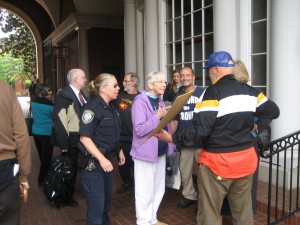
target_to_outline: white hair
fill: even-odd
[[[159,78],[161,78],[166,81],[167,81],[167,76],[163,73],[159,71],[153,71],[151,72],[147,75],[145,79],[146,81],[146,88],[145,88],[148,92],[149,88],[148,86],[151,82],[152,83],[159,80]]]

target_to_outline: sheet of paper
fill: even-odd
[[[20,166],[18,165],[20,164],[14,164],[13,173],[14,176],[16,176],[19,171]]]
[[[158,126],[149,134],[145,140],[145,141],[147,140],[157,133],[167,125],[171,120],[175,118],[176,115],[181,111],[183,107],[186,103],[193,93],[195,91],[192,91],[179,96],[178,96],[167,113],[163,118]]]

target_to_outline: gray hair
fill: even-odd
[[[127,74],[132,75],[130,77],[131,81],[135,82],[135,86],[137,90],[140,83],[140,80],[138,76],[135,72],[129,72],[124,75],[129,75]]]
[[[146,79],[146,84],[147,84],[145,89],[148,91],[149,90],[149,86],[148,86],[149,84],[154,82],[158,80],[159,78],[163,78],[166,82],[167,80],[167,76],[163,73],[159,71],[153,71],[151,72],[146,76],[145,81]]]
[[[111,74],[105,73],[103,73],[99,75],[95,78],[94,83],[94,85],[97,91],[97,93],[99,92],[99,88],[104,87],[102,86],[107,86],[109,83],[110,79],[115,78],[115,76]]]
[[[67,76],[67,80],[69,84],[70,83],[75,80],[78,76],[79,75],[79,71],[82,71],[79,69],[72,69],[68,72]]]

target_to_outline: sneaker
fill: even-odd
[[[64,202],[67,206],[72,207],[78,207],[78,205],[79,205],[77,201],[76,201],[72,198]]]
[[[129,184],[123,183],[119,189],[117,189],[116,193],[119,194],[120,194],[130,191],[132,188]]]
[[[184,198],[184,199],[177,204],[177,207],[180,208],[185,208],[190,206],[191,205],[195,204],[197,201],[198,200],[192,200]]]

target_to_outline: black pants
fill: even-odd
[[[122,147],[125,158],[126,159],[124,164],[118,167],[119,169],[119,171],[122,181],[127,184],[133,186],[134,184],[134,163],[130,154],[131,146],[132,148],[132,143],[130,142],[120,142],[120,143]]]
[[[53,146],[54,145],[50,144],[50,140],[51,136],[42,135],[38,135],[34,134],[33,136],[38,153],[41,164],[39,173],[38,182],[43,182],[47,175],[51,166],[51,164],[53,153]]]
[[[1,191],[0,192],[0,224],[11,225],[17,225],[19,224],[20,212],[20,189],[19,185],[18,176],[16,176],[13,181],[13,182],[9,184],[6,188]]]

